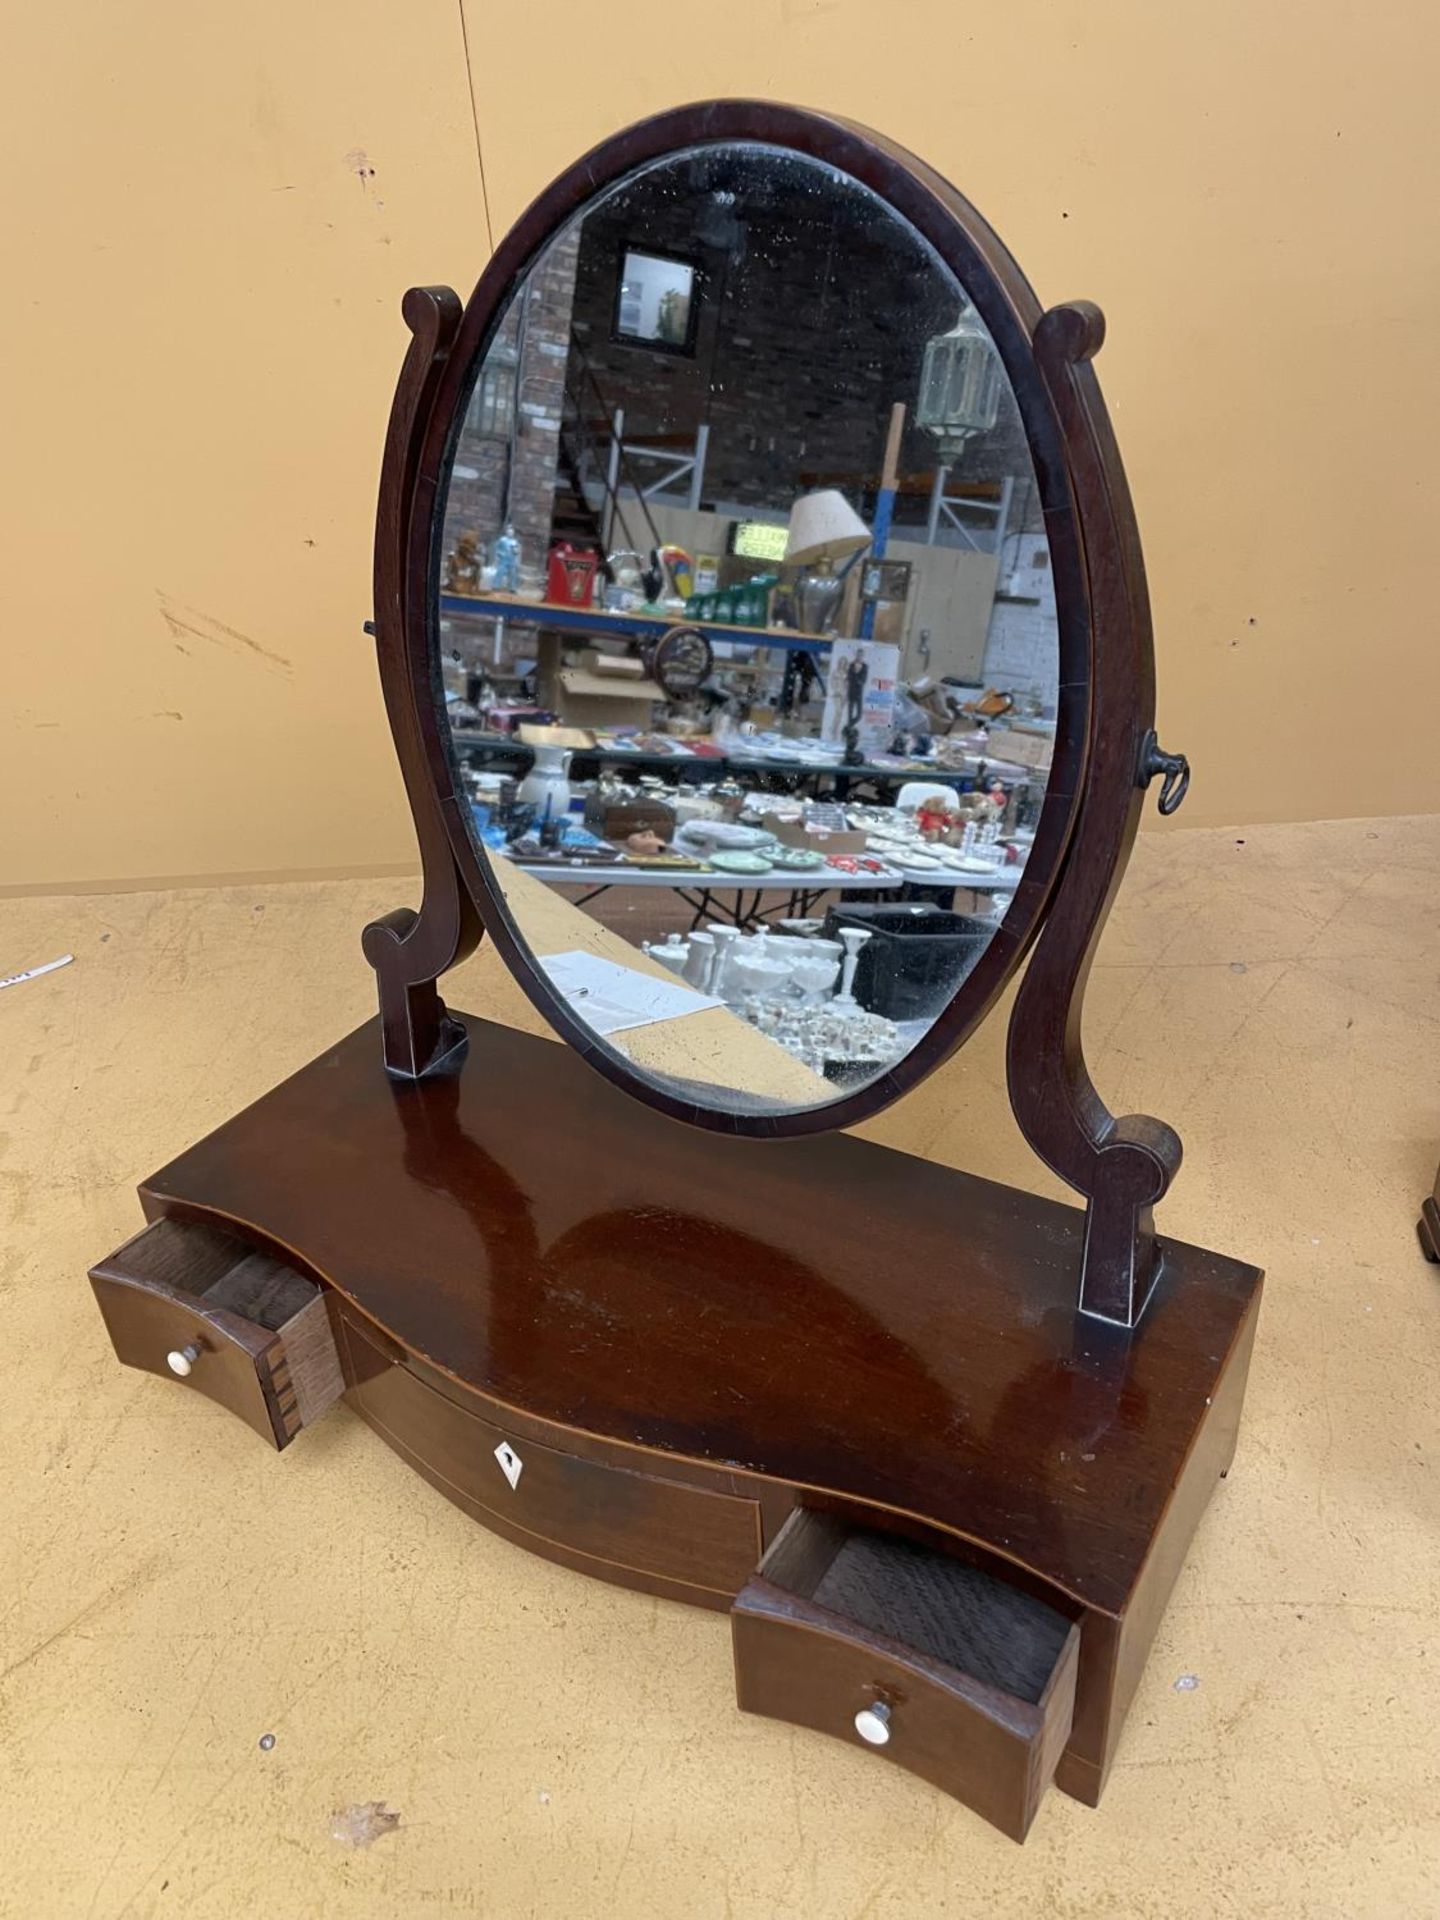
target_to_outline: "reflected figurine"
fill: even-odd
[[[843,765],[859,765],[862,761],[859,734],[865,691],[869,676],[869,666],[863,655],[857,655],[845,667],[845,693],[846,699]]]
[[[481,563],[478,548],[478,536],[473,533],[462,533],[457,536],[455,545],[447,557],[445,587],[446,592],[461,594],[478,594],[481,588]]]

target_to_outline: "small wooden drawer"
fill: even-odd
[[[226,1407],[278,1448],[284,1448],[301,1428],[314,1422],[343,1393],[343,1381],[325,1298],[319,1287],[281,1263],[205,1226],[163,1219],[151,1225],[90,1271],[90,1278],[118,1359],[190,1388]]]
[[[731,1611],[739,1707],[825,1732],[872,1751],[939,1786],[1016,1840],[1023,1840],[1071,1732],[1081,1629],[1045,1602],[976,1567],[901,1538],[852,1528],[831,1516],[800,1509],[787,1521]]]

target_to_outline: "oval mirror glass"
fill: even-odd
[[[815,158],[741,142],[691,148],[639,169],[589,202],[547,245],[515,286],[474,369],[443,480],[435,558],[444,717],[476,855],[499,889],[521,946],[589,1037],[679,1099],[731,1114],[782,1114],[834,1104],[897,1069],[946,1013],[1003,925],[1036,833],[1056,733],[1059,645],[1051,558],[1025,431],[1001,360],[964,287],[917,230],[867,187]]]

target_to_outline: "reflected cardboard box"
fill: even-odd
[[[988,742],[989,758],[1005,761],[1032,771],[1048,771],[1052,762],[1054,741],[1052,734],[1039,734],[1013,727],[991,730]]]
[[[867,837],[864,831],[842,830],[826,830],[807,827],[803,821],[768,813],[762,817],[761,827],[784,846],[819,852],[825,855],[859,855],[866,851]]]

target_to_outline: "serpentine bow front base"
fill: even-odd
[[[1168,1241],[1157,1291],[1137,1329],[1076,1315],[1081,1212],[843,1135],[763,1140],[705,1135],[629,1099],[562,1046],[466,1018],[469,1045],[448,1072],[409,1082],[377,1073],[375,1025],[357,1031],[143,1184],[147,1228],[91,1274],[120,1359],[227,1406],[280,1447],[342,1397],[433,1486],[504,1537],[567,1566],[651,1593],[731,1612],[739,1705],[832,1733],[925,1777],[1022,1839],[1048,1782],[1094,1805],[1160,1617],[1197,1522],[1234,1449],[1261,1281],[1254,1267]]]

